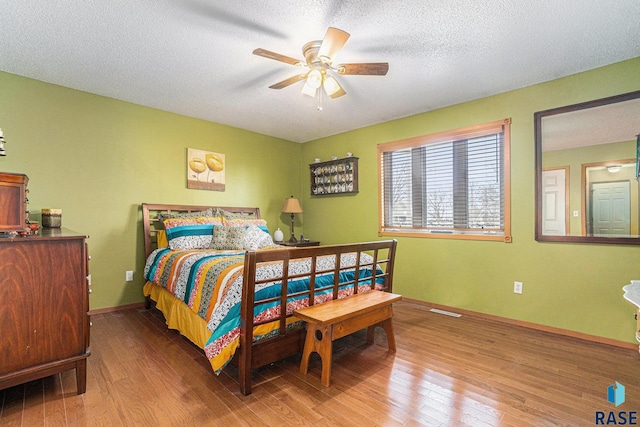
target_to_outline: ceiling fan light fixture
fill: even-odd
[[[315,89],[319,88],[322,84],[323,78],[322,74],[319,70],[315,69],[312,69],[308,74],[306,80],[306,84],[310,86]]]
[[[318,96],[318,105],[321,110],[321,99],[323,91],[333,99],[346,95],[346,91],[341,86],[337,79],[329,75],[328,72],[334,73],[338,76],[343,75],[362,75],[379,76],[386,75],[388,70],[388,63],[346,63],[333,65],[336,56],[341,50],[350,36],[347,32],[333,27],[329,27],[323,39],[311,41],[303,45],[302,52],[304,56],[304,61],[264,49],[258,48],[254,50],[253,54],[266,58],[305,68],[306,72],[300,73],[268,87],[272,89],[282,89],[300,81],[304,80],[303,94],[313,97]]]
[[[310,85],[308,79],[307,81],[303,87],[302,92],[303,94],[311,97],[315,97],[316,92],[317,88]]]
[[[328,95],[331,96],[338,92],[340,89],[340,87],[335,78],[334,78],[330,76],[326,76],[324,80],[324,88]]]

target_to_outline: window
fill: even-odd
[[[380,164],[379,213],[379,235],[404,236],[510,241],[510,118],[480,125],[378,145],[378,156]]]

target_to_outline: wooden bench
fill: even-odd
[[[396,347],[392,324],[392,303],[398,301],[403,297],[399,295],[380,291],[371,291],[366,293],[353,295],[345,298],[303,308],[295,311],[293,315],[307,322],[307,330],[300,368],[300,372],[306,374],[308,370],[308,361],[311,353],[315,351],[319,354],[322,362],[321,382],[323,386],[329,387],[330,380],[332,357],[332,345],[333,341],[367,327],[367,343],[372,344],[376,325],[382,327],[386,333],[389,350],[395,353]]]

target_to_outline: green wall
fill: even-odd
[[[351,151],[360,158],[359,194],[337,197],[309,196],[307,170],[301,170],[305,235],[329,243],[379,239],[377,232],[377,173],[376,150],[377,144],[511,117],[511,218],[513,243],[415,238],[399,238],[394,289],[406,297],[634,343],[635,320],[633,307],[624,301],[621,287],[640,277],[640,247],[536,242],[534,238],[534,112],[640,89],[640,57],[624,62],[545,83],[357,130],[304,144],[302,148],[302,165],[310,164],[316,156],[325,159]],[[513,281],[523,281],[523,295],[513,294]]]
[[[26,173],[30,178],[30,208],[36,220],[40,208],[62,208],[63,226],[90,235],[91,271],[93,279],[92,310],[141,301],[143,255],[139,205],[143,202],[259,206],[272,229],[288,230],[288,217],[279,213],[284,198],[292,194],[300,197],[304,213],[297,218],[296,232],[325,243],[377,240],[377,176],[376,144],[511,117],[512,243],[412,238],[399,238],[395,291],[411,298],[632,342],[635,329],[632,307],[623,301],[621,287],[639,276],[640,247],[543,243],[534,241],[534,159],[533,112],[640,89],[640,57],[636,59],[538,85],[301,144],[101,97],[0,72],[0,126],[5,132],[7,157],[0,159],[1,171]],[[310,197],[308,164],[316,157],[343,156],[348,150],[360,158],[360,192],[356,195]],[[186,190],[185,159],[187,147],[223,152],[227,160],[226,192]],[[513,294],[513,281],[524,282],[524,294]],[[135,282],[124,282],[124,270],[135,270]]]
[[[144,257],[140,207],[142,202],[234,206],[258,206],[272,228],[279,226],[286,230],[287,218],[280,213],[284,199],[292,194],[298,196],[301,145],[291,142],[201,120],[193,119],[0,72],[0,128],[4,130],[6,157],[0,157],[0,171],[26,173],[29,178],[31,220],[39,220],[41,208],[61,208],[63,227],[88,235],[92,281],[91,309],[111,307],[142,301]],[[224,153],[226,157],[226,191],[222,192],[186,189],[186,152],[188,147]],[[134,282],[125,282],[125,270],[134,270]]]

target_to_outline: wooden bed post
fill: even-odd
[[[386,265],[385,271],[387,275],[387,287],[386,291],[391,293],[393,290],[393,276],[395,257],[397,246],[397,240],[393,238],[388,254],[388,261]]]
[[[246,396],[251,393],[252,352],[253,344],[253,313],[255,290],[256,258],[256,251],[246,251],[245,256],[243,275],[243,286],[241,302],[240,331],[240,340],[238,366],[238,375],[241,393]]]

